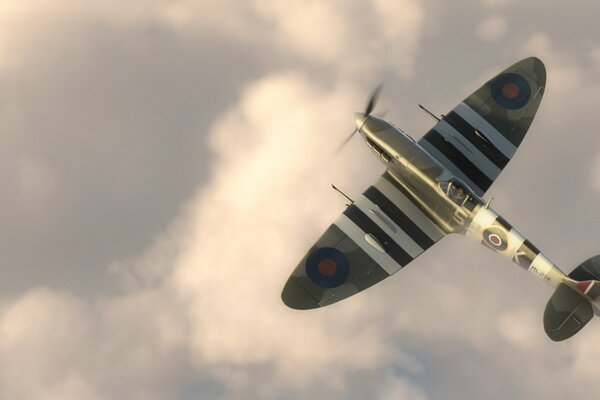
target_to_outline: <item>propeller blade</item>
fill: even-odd
[[[381,90],[382,86],[380,85],[375,88],[375,89],[371,95],[371,96],[365,110],[365,115],[370,115],[373,110],[375,106]]]
[[[356,127],[352,132],[341,144],[336,150],[335,153],[336,155],[341,152],[341,151],[352,138],[358,131],[358,130]]]

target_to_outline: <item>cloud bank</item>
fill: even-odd
[[[24,280],[35,271],[29,264],[49,266],[57,262],[35,242],[47,242],[50,249],[65,249],[55,259],[77,252],[78,278],[59,286],[35,277],[24,291],[0,293],[0,397],[13,399],[312,398],[376,398],[380,399],[581,397],[597,390],[598,328],[593,322],[574,340],[557,345],[544,337],[540,319],[549,292],[528,276],[479,247],[454,236],[443,241],[400,274],[345,302],[312,313],[286,309],[278,297],[283,284],[297,261],[344,206],[328,186],[333,181],[355,196],[382,171],[358,139],[338,158],[332,151],[352,128],[351,113],[362,106],[374,76],[390,75],[394,86],[414,103],[412,88],[442,104],[456,102],[461,97],[456,85],[474,86],[483,80],[473,76],[450,82],[469,68],[484,79],[520,55],[540,54],[549,66],[549,90],[532,136],[496,185],[497,207],[544,248],[553,248],[565,270],[579,261],[562,254],[591,256],[597,252],[597,218],[590,211],[583,216],[560,210],[596,210],[598,145],[594,132],[562,135],[570,126],[593,126],[592,100],[600,89],[589,81],[598,72],[594,49],[577,58],[553,41],[543,25],[509,36],[515,18],[509,2],[487,2],[506,11],[506,22],[488,17],[489,10],[465,5],[483,21],[481,25],[465,24],[461,32],[434,12],[444,6],[415,1],[329,2],[270,2],[264,1],[90,2],[84,6],[67,0],[56,2],[7,1],[0,4],[0,82],[7,90],[0,100],[5,188],[4,217],[15,238],[6,234],[7,266],[26,257]],[[442,36],[473,37],[468,46],[497,44],[505,54],[488,63],[477,59],[454,72],[451,59],[443,70],[444,49],[472,56]],[[110,271],[111,290],[81,291],[81,285],[89,285],[93,261]],[[385,105],[401,111],[406,104],[384,93]],[[68,280],[70,274],[56,265],[49,270],[59,281]],[[553,196],[557,180],[571,186],[562,196]],[[584,234],[560,232],[560,226],[582,227]],[[167,202],[176,209],[166,212],[157,205]],[[531,181],[538,182],[540,193],[531,193]],[[550,161],[562,158],[576,161],[565,165]],[[437,49],[425,58],[423,49]],[[412,116],[405,123],[418,127]],[[436,76],[426,74],[433,65]]]

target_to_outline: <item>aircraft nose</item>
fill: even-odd
[[[354,120],[356,128],[359,131],[368,117],[368,116],[361,112],[356,112],[354,115]]]

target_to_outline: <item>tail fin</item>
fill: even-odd
[[[581,330],[592,318],[594,314],[593,303],[597,305],[600,298],[600,254],[587,260],[581,264],[570,273],[569,277],[575,281],[574,286],[563,283],[559,285],[547,304],[544,315],[544,327],[547,334],[553,341],[561,341],[569,338]]]

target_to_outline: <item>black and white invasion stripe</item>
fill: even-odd
[[[460,103],[428,132],[419,142],[422,147],[453,173],[473,189],[477,195],[482,196],[502,171],[516,151],[516,147],[511,142],[480,115],[464,103]]]
[[[445,235],[439,227],[420,210],[408,194],[403,192],[384,174],[375,184],[367,189],[360,198],[347,208],[335,223],[341,229],[374,260],[390,274],[396,272],[430,247]],[[369,242],[374,238],[381,249]]]

